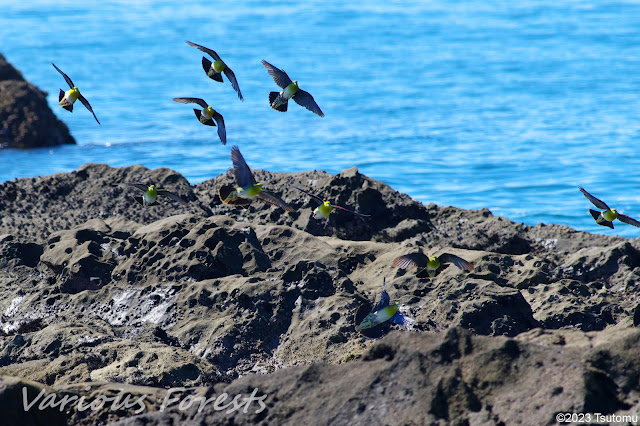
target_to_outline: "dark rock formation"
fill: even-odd
[[[351,169],[334,176],[321,172],[278,174],[255,171],[256,178],[298,210],[291,213],[256,201],[247,207],[230,207],[219,202],[216,189],[230,177],[223,175],[194,186],[173,170],[88,164],[73,172],[0,183],[0,373],[23,379],[1,378],[0,390],[11,393],[25,378],[48,385],[51,392],[80,396],[113,395],[121,388],[135,395],[149,394],[141,414],[132,409],[84,411],[71,408],[60,421],[85,424],[218,424],[384,423],[429,424],[552,424],[556,412],[638,413],[640,335],[637,293],[640,289],[640,241],[578,232],[563,226],[524,226],[493,215],[487,210],[474,211],[423,204]],[[263,412],[215,410],[213,402],[202,409],[160,408],[170,386],[185,386],[180,396],[250,395],[255,387],[266,397]],[[417,279],[414,270],[403,271],[391,266],[394,257],[419,250],[429,254],[452,252],[475,264],[470,274],[451,266],[434,279]],[[355,332],[356,317],[378,300],[384,277],[390,296],[415,323],[409,328],[388,324],[366,335]],[[163,198],[156,207],[143,208],[130,198],[141,195],[134,189],[110,185],[115,182],[157,183],[191,202],[187,207]],[[298,186],[373,217],[363,219],[336,211],[325,224],[310,218],[316,204],[292,186]]]
[[[76,144],[65,124],[58,119],[48,106],[46,99],[47,93],[42,91],[32,84],[25,81],[20,73],[0,54],[0,148],[4,147],[26,149],[24,148],[44,147],[65,144]]]

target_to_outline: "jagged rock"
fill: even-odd
[[[34,85],[25,81],[20,73],[0,54],[0,148],[6,147],[23,149],[28,148],[51,146],[65,144],[76,144],[65,124],[56,117],[49,107],[46,100],[47,93],[39,89]]]

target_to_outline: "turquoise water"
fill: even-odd
[[[638,237],[640,229],[619,223],[614,231],[596,225],[586,211],[591,205],[576,188],[580,185],[625,213],[640,219],[640,5],[630,2],[540,1],[501,2],[449,1],[357,2],[351,5],[328,1],[266,2],[203,2],[183,8],[181,1],[102,2],[88,6],[81,2],[36,0],[3,4],[0,19],[0,51],[31,81],[49,93],[49,103],[59,117],[66,122],[79,145],[27,151],[0,150],[0,181],[72,170],[87,162],[105,162],[112,166],[139,165],[174,168],[195,184],[222,173],[230,166],[229,147],[238,144],[251,167],[286,172],[320,169],[334,173],[355,165],[366,174],[426,202],[469,208],[488,207],[493,213],[529,224],[557,223],[588,231]],[[260,63],[263,58],[284,70],[314,97],[326,115],[323,119],[292,103],[287,113],[281,114],[268,107],[267,92],[278,89]],[[201,67],[201,52],[185,44],[186,39],[215,49],[234,71],[246,101],[241,103],[227,81],[222,85],[207,78]],[[190,106],[172,102],[171,97],[202,97],[225,116],[228,146],[220,145],[215,129],[198,124]],[[52,61],[68,74],[91,103],[103,126],[98,126],[88,111],[78,105],[72,115],[57,106],[57,89],[66,88]]]

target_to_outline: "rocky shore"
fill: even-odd
[[[21,424],[95,424],[162,425],[190,422],[198,424],[366,424],[554,424],[558,413],[596,413],[621,416],[640,415],[640,310],[640,240],[590,234],[555,225],[525,226],[494,215],[487,209],[477,211],[423,204],[351,169],[332,175],[318,171],[288,174],[255,171],[256,178],[297,210],[291,213],[257,202],[244,209],[221,204],[216,189],[232,180],[225,174],[194,186],[173,170],[87,164],[73,172],[0,183],[0,402],[6,418]],[[384,277],[391,297],[414,322],[413,327],[383,326],[379,338],[367,338],[354,330],[355,314],[360,306],[377,302]],[[419,250],[430,255],[449,251],[476,264],[470,274],[451,267],[432,280],[392,267],[394,257]],[[191,202],[185,207],[165,199],[157,207],[143,208],[132,199],[134,189],[110,186],[115,182],[156,183]],[[310,217],[315,204],[294,185],[371,216],[364,219],[336,211],[325,224]],[[115,408],[103,398],[119,395],[139,403]],[[35,398],[39,394],[52,400],[73,399],[62,411]],[[237,395],[248,399],[247,409],[220,408]],[[24,412],[24,391],[35,406]],[[84,409],[76,403],[82,397],[96,409]],[[215,405],[215,399],[226,392],[230,400]]]
[[[21,73],[17,70],[0,53],[0,148],[17,148],[21,149],[52,146],[64,144],[75,144],[75,140],[71,135],[67,126],[57,118],[48,105],[46,99],[47,93],[41,90],[30,82],[25,81]]]

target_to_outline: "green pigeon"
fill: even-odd
[[[231,157],[233,165],[233,172],[235,176],[236,186],[224,184],[219,190],[219,197],[223,203],[231,205],[249,205],[253,199],[257,198],[266,203],[278,206],[289,212],[293,212],[294,209],[278,197],[262,189],[263,184],[256,181],[251,171],[237,146],[233,146],[231,150]]]
[[[136,202],[145,207],[158,205],[157,198],[159,196],[165,196],[184,205],[188,205],[189,203],[174,193],[163,189],[159,189],[153,184],[149,186],[138,183],[133,183],[123,182],[112,184],[116,186],[120,185],[137,188],[145,193],[140,197],[132,197]]]
[[[453,264],[460,269],[468,272],[474,270],[474,265],[458,256],[448,253],[444,253],[439,256],[428,257],[422,253],[418,252],[397,257],[393,262],[393,266],[403,269],[414,267],[418,268],[417,278],[435,277],[438,275],[451,264]]]
[[[405,316],[399,311],[399,306],[395,303],[390,305],[390,298],[386,290],[386,280],[383,278],[383,287],[380,301],[362,321],[356,328],[356,331],[360,331],[375,327],[387,321],[401,325],[409,325],[416,321]]]
[[[613,220],[617,219],[624,223],[626,223],[640,228],[640,222],[637,220],[623,214],[617,212],[616,209],[610,208],[606,203],[590,194],[584,188],[580,187],[578,188],[588,200],[598,208],[605,211],[598,211],[589,209],[590,213],[595,220],[597,224],[614,229]]]
[[[370,217],[370,215],[362,214],[345,208],[337,205],[332,205],[329,201],[325,201],[319,196],[306,191],[298,187],[293,187],[318,201],[321,204],[313,210],[313,218],[318,219],[328,219],[330,214],[334,210],[332,209],[337,209],[348,212],[354,215],[362,217]]]
[[[324,114],[316,103],[311,94],[299,88],[297,81],[292,81],[284,71],[272,65],[263,59],[262,61],[263,66],[267,69],[269,74],[278,86],[283,89],[281,92],[269,92],[269,98],[270,106],[274,109],[280,112],[286,112],[288,107],[288,100],[292,99],[297,103],[323,118]]]
[[[100,123],[91,106],[85,97],[81,94],[79,90],[74,84],[70,78],[53,63],[52,62],[53,67],[62,75],[71,89],[65,92],[61,88],[59,91],[59,105],[63,108],[70,112],[74,111],[73,110],[73,105],[75,101],[79,99],[82,104],[92,113],[95,119],[100,126]]]
[[[195,103],[202,107],[202,111],[194,108],[194,112],[199,121],[204,125],[213,126],[217,124],[218,130],[218,135],[223,145],[226,145],[226,130],[223,116],[206,103],[203,99],[197,98],[173,98],[174,101],[185,104]]]
[[[213,63],[204,56],[202,58],[202,65],[208,77],[219,82],[224,82],[221,73],[225,74],[229,80],[233,88],[237,93],[240,100],[243,101],[243,97],[240,90],[237,80],[233,72],[215,51],[200,45],[187,41],[186,42],[191,46],[195,47],[208,54],[214,59]]]

